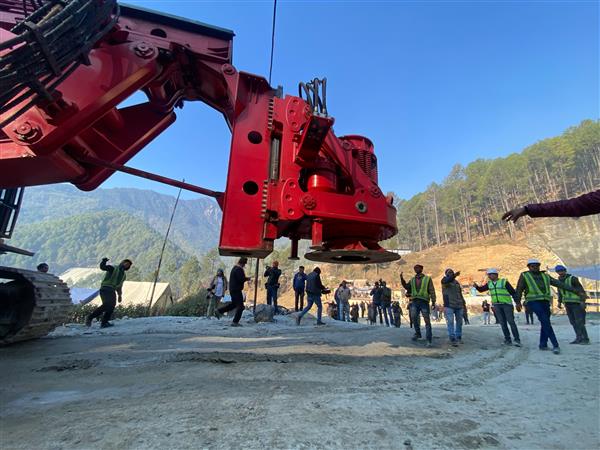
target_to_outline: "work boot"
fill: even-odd
[[[514,346],[518,347],[522,347],[522,345],[520,341],[519,340],[515,340],[514,342]]]
[[[321,321],[317,321],[316,325],[320,325],[318,326],[322,325],[325,325],[325,323]]]
[[[113,327],[114,325],[112,323],[108,322],[104,323],[102,323],[100,327],[103,328]]]
[[[92,323],[92,319],[91,317],[87,317],[85,322],[85,326],[87,327],[91,327]]]
[[[582,339],[579,343],[579,344],[584,345],[590,345],[590,340],[588,339]]]
[[[243,326],[239,323],[233,322],[229,325],[232,327],[240,327]]]
[[[561,353],[560,348],[558,347],[554,347],[556,348],[553,348],[552,352],[557,355]]]

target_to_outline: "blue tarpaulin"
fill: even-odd
[[[600,280],[600,264],[595,265],[576,267],[569,267],[568,272],[576,276],[585,278],[593,280]]]
[[[72,303],[75,304],[83,303],[87,303],[97,295],[99,290],[91,288],[79,288],[75,287],[70,289]]]

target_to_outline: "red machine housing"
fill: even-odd
[[[378,243],[396,234],[396,212],[391,199],[384,196],[377,183],[377,162],[371,141],[361,136],[336,137],[332,130],[334,119],[315,111],[301,97],[280,95],[264,78],[237,70],[231,65],[233,32],[138,8],[121,6],[121,14],[116,25],[89,51],[89,65],[81,65],[58,86],[52,101],[41,101],[4,127],[0,133],[0,187],[4,188],[70,182],[86,192],[95,188],[176,120],[174,108],[183,106],[185,101],[201,100],[222,113],[232,132],[226,192],[213,194],[224,212],[219,246],[221,255],[244,255],[262,258],[272,252],[274,239],[285,237],[292,239],[292,256],[296,256],[299,239],[312,239],[310,259],[339,263],[374,262],[397,259],[396,255],[383,250]],[[23,17],[20,0],[0,0],[0,43],[13,36],[8,30]],[[134,106],[119,108],[121,102],[141,89],[148,101]],[[0,117],[0,124],[21,106],[17,105]]]

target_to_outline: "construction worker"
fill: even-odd
[[[126,273],[132,265],[131,259],[125,259],[116,267],[107,264],[108,258],[103,258],[100,264],[100,269],[107,273],[101,283],[100,294],[102,305],[96,308],[86,319],[86,326],[90,327],[94,318],[98,317],[103,314],[101,322],[101,328],[105,328],[114,326],[109,321],[114,310],[117,302],[121,303],[122,299],[122,287],[126,277]]]
[[[381,293],[381,306],[385,320],[386,326],[389,327],[393,319],[391,306],[392,304],[392,291],[387,285],[385,281],[381,281],[380,285]]]
[[[585,325],[586,311],[586,293],[578,278],[567,273],[567,268],[562,265],[556,265],[555,270],[559,276],[559,280],[567,286],[575,289],[575,292],[560,288],[558,290],[558,304],[560,309],[564,303],[570,323],[576,333],[576,339],[569,344],[581,344],[588,345],[590,342]]]
[[[307,276],[306,288],[307,296],[307,305],[299,314],[296,319],[296,324],[299,325],[303,316],[312,308],[313,304],[317,304],[317,325],[326,325],[321,319],[322,317],[322,311],[321,294],[327,294],[331,291],[322,284],[320,276],[321,270],[319,267],[315,267],[313,271]]]
[[[206,317],[213,317],[215,314],[215,310],[220,301],[224,297],[225,293],[228,289],[228,283],[227,279],[224,275],[223,269],[219,268],[216,275],[212,279],[208,289],[209,294],[208,299],[208,303]]]
[[[38,272],[45,273],[47,273],[49,269],[49,268],[48,264],[44,263],[39,263],[36,268]]]
[[[235,313],[231,325],[233,327],[238,327],[242,325],[239,322],[242,316],[243,310],[245,309],[244,304],[243,289],[246,282],[250,281],[250,278],[245,276],[244,268],[248,261],[247,257],[241,257],[236,265],[231,269],[229,280],[229,289],[231,300],[228,304],[220,308],[216,309],[215,314],[219,320],[224,313],[235,309]]]
[[[350,321],[350,307],[349,300],[351,297],[351,292],[347,285],[347,283],[344,279],[336,290],[334,294],[334,298],[338,306],[338,320],[343,321]]]
[[[487,270],[488,280],[487,284],[480,286],[476,283],[472,285],[480,292],[489,291],[492,303],[496,311],[504,336],[504,343],[507,345],[512,345],[511,335],[509,331],[509,326],[515,346],[521,347],[521,344],[518,329],[514,317],[513,301],[515,302],[517,311],[521,312],[522,306],[520,300],[517,296],[516,292],[509,282],[504,278],[499,279],[498,269],[491,268]],[[488,324],[489,322],[489,311],[488,313]]]
[[[298,271],[294,276],[293,281],[293,286],[295,298],[295,312],[301,311],[304,307],[305,286],[307,277],[304,266],[299,266]]]
[[[560,354],[560,350],[559,345],[550,321],[550,305],[552,298],[552,292],[550,286],[554,286],[558,288],[564,288],[571,291],[575,289],[567,287],[564,283],[554,279],[540,269],[541,264],[539,260],[535,259],[530,259],[527,263],[528,271],[521,273],[517,285],[515,301],[519,303],[524,293],[525,296],[525,304],[530,306],[532,311],[536,314],[541,325],[539,345],[540,350],[548,350],[548,338],[553,346],[553,354]]]
[[[410,292],[411,302],[411,310],[412,320],[415,331],[412,341],[416,341],[421,338],[420,321],[420,315],[422,315],[425,322],[426,332],[427,347],[432,347],[432,333],[429,302],[431,301],[431,306],[435,308],[436,297],[435,290],[432,282],[431,277],[423,274],[423,266],[419,264],[414,266],[415,276],[410,279],[408,283],[403,279],[403,273],[400,274],[401,282],[404,288]]]
[[[449,267],[445,272],[445,276],[441,279],[443,300],[447,325],[448,335],[451,345],[456,347],[460,343],[462,343],[462,330],[464,302],[461,285],[456,279],[460,274],[460,271],[455,272]]]
[[[266,300],[268,305],[273,305],[274,309],[274,314],[278,314],[278,307],[277,302],[278,294],[278,290],[280,286],[279,281],[282,271],[278,268],[279,262],[274,260],[271,267],[267,266],[263,276],[268,278],[267,279],[265,286],[267,293],[267,298]]]
[[[383,322],[381,311],[382,301],[381,299],[382,295],[382,291],[379,280],[374,283],[374,288],[369,292],[372,297],[372,302],[375,308],[376,314],[380,314],[379,315],[381,325]]]

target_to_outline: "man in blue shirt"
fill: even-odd
[[[293,286],[295,297],[295,312],[301,311],[304,307],[304,303],[305,287],[307,276],[304,270],[305,270],[304,266],[300,266],[297,273],[294,275],[293,282]]]

